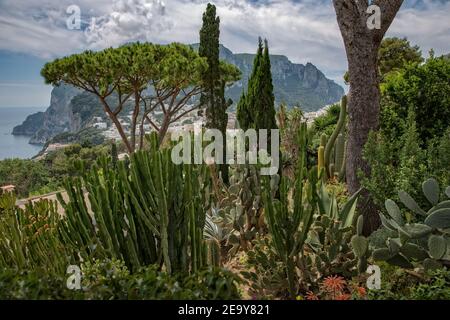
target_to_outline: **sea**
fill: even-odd
[[[42,147],[43,146],[39,146],[28,144],[30,137],[25,136],[14,136],[11,134],[14,127],[20,124],[25,120],[27,116],[40,111],[45,111],[45,107],[0,107],[0,160],[11,158],[29,159],[38,154]]]

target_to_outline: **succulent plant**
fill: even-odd
[[[247,165],[237,165],[230,168],[230,187],[223,185],[217,192],[221,195],[216,194],[217,202],[214,208],[214,211],[209,214],[213,222],[223,231],[223,235],[226,241],[221,241],[222,246],[228,248],[228,253],[232,256],[237,253],[239,249],[247,249],[258,232],[264,232],[265,226],[263,211],[263,207],[261,201],[261,190],[260,179],[257,166]],[[274,192],[278,185],[277,180],[279,176],[274,175],[271,187]]]
[[[422,209],[412,197],[407,193],[403,191],[399,191],[399,197],[404,206],[412,212],[419,218],[421,217],[423,221],[419,223],[407,223],[398,205],[390,199],[386,200],[385,205],[388,216],[380,215],[383,226],[389,230],[397,232],[398,237],[387,239],[385,248],[379,248],[373,252],[373,259],[386,261],[391,264],[407,268],[413,268],[415,263],[419,263],[426,269],[430,269],[435,268],[444,264],[448,265],[450,261],[450,200],[444,200],[439,203],[441,190],[436,180],[432,178],[425,181],[422,185],[422,190],[425,197],[432,206],[428,210]],[[449,188],[447,187],[445,194],[450,199],[448,192]]]
[[[355,193],[340,209],[334,195],[327,192],[324,185],[322,185],[319,192],[319,201],[318,203],[320,215],[316,218],[309,233],[307,243],[314,253],[311,257],[309,267],[312,271],[322,275],[343,274],[347,276],[351,276],[358,261],[352,251],[351,242],[356,224],[356,205],[360,192]],[[361,260],[365,256],[365,252],[360,256]]]
[[[271,190],[269,177],[265,177],[264,182],[264,193],[263,191],[266,218],[271,238],[271,246],[283,263],[288,282],[289,293],[294,298],[298,289],[298,276],[296,270],[296,265],[302,264],[304,248],[308,234],[314,220],[314,215],[318,210],[318,188],[319,182],[317,172],[315,168],[307,172],[306,166],[306,138],[307,130],[306,123],[302,123],[300,127],[299,142],[299,158],[296,177],[294,184],[292,185],[291,181],[285,177],[281,177],[280,188],[280,196],[278,200],[274,195]],[[292,190],[293,204],[291,205],[289,199],[289,195]]]
[[[324,152],[324,164],[326,171],[327,177],[331,178],[335,176],[335,172],[330,170],[330,165],[334,162],[334,169],[338,171],[338,176],[343,176],[342,170],[345,170],[345,138],[343,134],[344,129],[346,121],[347,113],[347,96],[343,95],[341,102],[341,108],[338,121],[335,129],[329,138],[326,144]],[[331,160],[334,155],[334,161]]]

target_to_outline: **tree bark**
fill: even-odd
[[[369,6],[369,0],[332,0],[335,9],[340,30],[343,38],[347,56],[348,64],[350,89],[348,97],[349,132],[346,156],[346,178],[349,192],[353,194],[361,188],[361,184],[358,175],[361,170],[366,175],[370,174],[370,169],[367,163],[362,159],[362,153],[370,131],[378,129],[379,125],[380,102],[379,75],[377,61],[379,47],[385,34],[404,0],[375,0],[370,3],[376,5],[381,9],[381,29],[369,29],[367,22],[372,13],[367,11]],[[364,216],[364,233],[368,235],[379,227],[380,223],[378,212],[368,192],[364,191],[359,201],[358,209]]]

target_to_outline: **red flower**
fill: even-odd
[[[330,293],[342,292],[346,283],[346,282],[343,277],[337,276],[328,276],[330,277],[325,278],[322,283],[322,288],[326,291]]]
[[[319,300],[318,296],[311,291],[308,291],[306,295],[306,300]]]

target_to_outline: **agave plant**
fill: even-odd
[[[387,239],[385,248],[379,248],[373,252],[374,259],[386,261],[391,264],[407,268],[412,268],[417,263],[427,269],[433,269],[441,266],[450,264],[450,199],[444,199],[440,200],[441,190],[436,180],[431,178],[425,181],[422,185],[423,194],[430,204],[431,208],[425,209],[421,208],[413,198],[407,193],[403,191],[399,191],[399,197],[403,205],[423,221],[419,223],[407,223],[398,205],[390,199],[386,200],[385,205],[388,216],[380,215],[383,226],[389,230],[396,232],[397,237]],[[450,186],[444,192],[447,198],[450,198]]]

